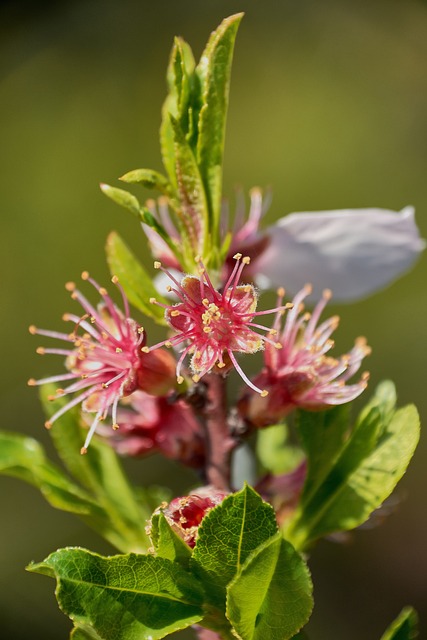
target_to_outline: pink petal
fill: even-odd
[[[334,300],[349,301],[364,297],[386,286],[405,272],[413,265],[419,254],[425,247],[425,241],[421,239],[414,218],[414,208],[409,206],[398,212],[378,208],[295,213],[282,218],[268,229],[271,242],[268,248],[256,263],[256,269],[260,274],[260,285],[263,286],[264,276],[272,287],[283,286],[291,293],[295,293],[307,282],[312,283],[315,295],[325,288],[333,289]]]

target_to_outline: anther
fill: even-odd
[[[331,299],[332,297],[332,293],[331,289],[330,289],[326,288],[328,289],[323,290],[322,294],[324,299],[327,301]]]
[[[264,389],[264,390],[261,391],[260,395],[261,397],[265,397],[270,394],[269,393],[268,391]]]
[[[28,330],[30,334],[35,335],[37,333],[37,329],[35,325],[30,325]]]
[[[118,276],[117,275],[113,275],[111,279],[111,282],[114,284],[118,284],[119,280]]]
[[[141,348],[141,352],[145,353],[149,353],[150,351],[149,347],[145,346]]]
[[[86,447],[82,447],[80,450],[80,454],[83,455],[87,454],[87,450],[88,451]]]
[[[85,281],[89,279],[89,272],[87,271],[83,271],[81,275],[82,280],[84,280]]]
[[[43,347],[38,347],[36,350],[37,355],[38,354],[43,355],[45,354],[45,348]]]
[[[169,314],[173,317],[176,317],[180,315],[180,311],[178,310],[174,310]]]
[[[279,350],[283,348],[283,346],[280,342],[276,342],[275,344],[275,348]]]
[[[35,379],[34,378],[30,378],[27,382],[27,385],[30,386],[36,386],[37,383]]]
[[[52,422],[48,421],[47,420],[44,424],[45,428],[49,430],[52,426]]]
[[[76,288],[76,284],[75,283],[70,281],[65,284],[65,289],[70,292],[73,292],[75,289]]]
[[[182,376],[178,376],[177,378],[177,382],[178,384],[182,384],[184,382],[184,378]]]
[[[200,376],[196,374],[192,376],[192,380],[196,383],[198,383],[200,380]]]
[[[277,290],[277,295],[280,297],[284,297],[285,295],[285,289],[283,287],[279,287]]]
[[[107,291],[104,287],[100,287],[99,292],[99,293],[101,296],[105,296],[109,293]]]
[[[123,351],[123,349],[119,347],[116,347],[115,352],[118,353],[122,353]]]
[[[243,264],[248,265],[249,265],[251,260],[249,256],[245,256],[244,258],[243,256],[242,262]]]
[[[242,254],[240,253],[236,253],[233,257],[233,259],[238,260],[240,260],[242,258]]]
[[[158,270],[158,269],[162,268],[160,267],[162,266],[160,261],[155,261],[154,264],[154,269]]]
[[[116,423],[115,422],[112,426],[112,428],[115,432],[116,431],[119,429],[119,425]]]
[[[152,304],[156,304],[157,302],[156,298],[154,297],[150,297],[149,302]]]

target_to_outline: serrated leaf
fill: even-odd
[[[172,530],[163,513],[160,512],[153,515],[151,519],[151,527],[150,536],[157,556],[168,559],[173,562],[177,562],[183,566],[187,567],[191,556],[191,552],[190,547]]]
[[[145,525],[151,513],[151,507],[143,505],[137,498],[124,472],[118,457],[111,445],[99,438],[94,437],[86,455],[81,455],[80,450],[85,437],[85,431],[81,427],[79,410],[75,409],[68,411],[55,422],[50,430],[51,436],[61,460],[72,475],[85,487],[103,518],[88,518],[87,522],[102,535],[121,551],[145,551],[149,545],[149,540],[145,530]],[[65,398],[59,398],[53,402],[48,400],[54,388],[46,385],[41,390],[41,399],[48,418],[66,402]]]
[[[256,446],[257,454],[259,460],[265,470],[275,475],[278,475],[292,470],[302,461],[303,455],[301,449],[290,445],[288,442],[288,430],[285,424],[277,424],[259,430],[257,434],[257,442]]]
[[[418,616],[415,610],[411,607],[405,607],[399,615],[387,629],[385,633],[382,635],[381,640],[415,640],[419,637],[418,630]]]
[[[157,298],[161,302],[165,302],[154,286],[153,280],[122,239],[116,232],[111,232],[107,239],[106,248],[107,258],[110,270],[112,274],[117,276],[131,304],[148,316],[154,318],[159,324],[164,324],[164,312],[162,308],[157,305],[150,304],[149,300],[153,297]]]
[[[202,99],[198,125],[197,158],[206,192],[209,209],[213,224],[210,230],[216,239],[219,228],[219,221],[221,206],[222,184],[222,167],[226,120],[228,107],[231,66],[237,29],[244,14],[240,13],[225,19],[212,34],[202,55],[196,71],[201,83]]]
[[[183,570],[180,566],[162,558],[135,554],[106,557],[77,548],[66,548],[53,553],[42,563],[30,565],[27,570],[57,577],[56,594],[60,608],[77,624],[92,627],[102,640],[157,640],[200,621],[202,617],[201,605],[203,598],[202,591],[195,578]]]
[[[205,516],[199,528],[197,540],[190,563],[195,573],[200,577],[213,604],[224,607],[226,586],[240,570],[248,555],[257,547],[277,532],[277,525],[274,511],[270,504],[265,503],[251,487],[246,486],[241,491],[225,498],[221,504],[216,507]]]
[[[141,214],[141,206],[137,198],[133,195],[127,191],[105,184],[101,184],[100,187],[103,193],[114,202],[120,206],[129,210],[134,215],[139,219]]]
[[[167,195],[170,191],[170,184],[168,179],[157,171],[148,169],[137,169],[128,172],[119,178],[120,180],[129,184],[140,184],[145,187],[151,189],[156,189]]]
[[[308,569],[302,558],[288,542],[279,533],[261,545],[249,556],[239,572],[227,588],[227,616],[241,640],[289,640],[308,622],[313,606],[312,585]]]
[[[390,394],[385,394],[384,399],[385,407],[375,402],[368,412],[364,411],[340,454],[336,459],[326,477],[308,497],[302,501],[298,510],[286,531],[286,536],[298,548],[304,548],[320,537],[339,531],[344,531],[355,528],[367,520],[372,512],[377,509],[392,492],[398,482],[405,472],[419,440],[419,418],[415,407],[409,405],[393,413],[390,408]]]

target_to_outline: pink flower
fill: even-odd
[[[176,286],[168,289],[176,294],[180,301],[173,305],[165,305],[165,317],[172,329],[176,332],[175,336],[152,347],[151,350],[163,345],[176,347],[186,341],[187,345],[183,350],[177,364],[176,374],[179,382],[183,381],[181,374],[181,368],[186,356],[192,354],[191,365],[194,381],[198,382],[201,377],[212,370],[216,371],[234,366],[242,378],[250,388],[264,396],[267,392],[250,381],[242,370],[235,357],[235,352],[252,354],[263,348],[265,343],[271,345],[272,349],[278,349],[282,346],[267,336],[260,335],[255,329],[270,333],[269,329],[253,321],[255,317],[279,311],[281,314],[289,305],[265,311],[257,312],[257,295],[253,285],[238,285],[243,269],[250,261],[249,257],[242,258],[242,254],[236,254],[234,268],[222,291],[215,289],[200,258],[196,258],[199,265],[199,277],[187,275],[180,283],[156,261],[155,267],[165,272]],[[151,303],[160,304],[155,299],[151,299]],[[142,351],[150,351],[147,346]]]
[[[118,411],[118,420],[121,428],[112,432],[106,428],[100,428],[100,434],[108,436],[117,452],[124,455],[139,456],[159,452],[169,458],[180,461],[190,466],[201,467],[205,458],[205,446],[201,427],[189,405],[182,400],[176,399],[173,394],[166,396],[152,396],[141,391],[136,390],[129,399],[129,408],[121,407]]]
[[[196,490],[188,496],[175,498],[168,504],[163,505],[157,510],[162,512],[170,525],[181,538],[192,548],[194,548],[197,538],[198,529],[204,517],[216,506],[221,503],[228,494],[218,490],[211,486],[206,486]],[[148,527],[148,533],[150,536],[150,524]]]
[[[334,344],[330,337],[340,321],[336,315],[318,325],[319,318],[332,292],[325,290],[321,299],[315,307],[312,314],[304,312],[303,300],[311,293],[311,286],[307,285],[293,299],[293,309],[288,313],[282,330],[280,314],[276,318],[274,328],[278,333],[278,340],[282,346],[281,350],[273,349],[267,343],[264,356],[265,368],[255,379],[253,383],[264,387],[269,393],[268,398],[263,398],[247,393],[242,396],[239,405],[242,416],[256,426],[261,427],[278,422],[297,406],[309,410],[319,410],[351,401],[361,394],[366,387],[368,375],[364,373],[360,380],[351,384],[346,383],[359,369],[363,358],[371,352],[364,338],[358,338],[351,352],[336,359],[326,355]],[[279,292],[278,305],[282,302],[284,290]]]
[[[104,288],[99,286],[85,271],[81,278],[89,281],[102,297],[102,301],[96,309],[76,287],[74,283],[69,283],[65,286],[71,293],[72,298],[80,303],[84,310],[84,315],[65,314],[63,320],[74,322],[74,330],[70,334],[30,327],[30,333],[62,340],[73,345],[70,349],[40,347],[37,351],[41,354],[58,354],[66,357],[65,365],[69,372],[38,380],[29,379],[30,386],[59,382],[71,382],[67,387],[56,390],[58,395],[78,394],[54,414],[45,425],[48,429],[62,414],[81,403],[83,411],[96,414],[81,452],[85,453],[98,424],[111,412],[113,428],[117,428],[117,410],[120,399],[130,395],[138,388],[153,393],[165,393],[171,386],[171,374],[176,366],[172,358],[166,351],[160,351],[155,354],[146,354],[141,351],[146,339],[144,329],[130,317],[128,302],[115,276],[113,281],[121,291],[124,305],[124,314],[117,308]],[[84,331],[81,335],[77,333],[80,328]]]

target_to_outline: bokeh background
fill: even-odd
[[[419,227],[427,237],[427,4],[418,0],[322,0],[172,0],[87,0],[36,2],[18,0],[0,3],[1,278],[1,427],[36,436],[51,450],[35,391],[26,387],[26,380],[55,370],[55,363],[35,356],[36,343],[27,331],[28,324],[60,329],[62,313],[71,305],[63,284],[87,268],[103,283],[109,277],[104,259],[104,241],[110,229],[118,229],[142,259],[150,260],[136,221],[105,198],[97,186],[101,180],[118,186],[117,177],[136,167],[162,168],[157,135],[165,90],[164,75],[173,35],[183,35],[199,56],[210,32],[226,16],[243,9],[246,13],[238,37],[234,63],[225,159],[225,192],[232,198],[235,186],[272,186],[274,197],[267,221],[293,211],[375,206],[398,210],[409,203],[416,207]],[[426,479],[427,439],[423,437],[410,469],[398,488],[396,511],[379,528],[357,532],[348,544],[319,543],[311,558],[316,604],[308,629],[311,640],[376,640],[405,603],[415,605],[424,619],[421,637],[427,637]],[[40,560],[59,546],[80,545],[106,554],[113,551],[75,518],[50,508],[35,490],[12,479],[0,478],[1,523],[0,530],[0,635],[6,640],[37,638],[56,640],[68,637],[69,621],[57,610],[52,580],[23,571],[29,560]],[[396,381],[400,403],[416,402],[425,418],[427,411],[426,363],[427,359],[427,259],[424,255],[414,270],[388,289],[356,305],[331,307],[342,316],[337,348],[348,349],[355,335],[366,334],[374,350],[369,363],[373,385],[386,376]],[[154,459],[129,463],[129,471],[138,482],[162,482],[166,474],[178,493],[194,480],[175,466]]]

